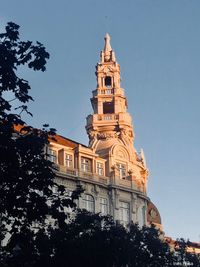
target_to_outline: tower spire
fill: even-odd
[[[127,100],[123,89],[120,84],[120,65],[116,62],[114,52],[111,47],[110,42],[110,36],[106,33],[104,48],[101,52],[101,61],[97,64],[96,69],[97,84],[96,88],[92,93],[91,104],[92,102],[93,113],[88,116],[87,119],[86,129],[89,137],[89,145],[93,150],[96,153],[102,156],[106,161],[106,168],[108,173],[110,173],[116,177],[119,176],[122,169],[126,172],[129,177],[128,179],[134,180],[136,186],[145,192],[146,186],[147,171],[143,154],[139,157],[133,145],[134,137],[134,131],[131,117],[127,110]]]
[[[104,53],[109,53],[112,49],[110,43],[110,36],[107,32],[104,38],[105,40]]]
[[[110,42],[110,37],[108,33],[104,36],[105,43],[104,48],[101,52],[101,62],[97,64],[96,68],[97,84],[96,90],[93,91],[93,96],[91,99],[91,101],[94,113],[88,116],[86,128],[90,139],[90,146],[98,150],[102,142],[104,143],[105,140],[111,139],[116,140],[120,142],[129,149],[133,159],[135,151],[132,145],[133,144],[134,134],[132,122],[130,114],[127,111],[127,100],[124,94],[124,91],[120,84],[120,68],[119,64],[115,60],[114,52],[111,47]]]
[[[102,64],[104,62],[116,62],[115,55],[114,51],[113,51],[110,43],[110,39],[111,39],[109,34],[107,32],[104,38],[105,42],[104,46],[104,50],[101,53],[101,60]]]

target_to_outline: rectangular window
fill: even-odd
[[[100,197],[100,211],[102,215],[107,215],[108,213],[108,200],[105,198]]]
[[[97,162],[97,174],[103,176],[104,175],[103,164],[104,163]]]
[[[82,205],[83,209],[85,209],[90,212],[95,212],[95,204],[93,196],[86,194],[84,194],[82,198]]]
[[[50,161],[56,164],[57,164],[57,152],[55,150],[51,149],[49,149],[48,158]]]
[[[126,166],[124,164],[118,163],[117,164],[117,165],[119,173],[120,178],[125,178],[126,176]]]
[[[85,172],[91,172],[92,170],[92,161],[90,159],[86,158],[81,158],[81,170]]]
[[[144,224],[145,226],[146,216],[146,209],[144,205],[143,207],[139,207],[138,210],[138,223],[141,228]]]
[[[72,155],[68,154],[66,154],[65,157],[65,161],[66,165],[68,168],[72,168],[73,164],[72,163]]]
[[[130,203],[121,201],[119,201],[119,217],[120,223],[124,225],[125,226],[127,226],[130,222]]]

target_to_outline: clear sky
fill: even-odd
[[[148,193],[151,199],[159,209],[166,234],[174,238],[179,237],[189,238],[193,241],[200,241],[200,132],[200,0],[89,0],[17,0],[1,0],[0,15],[0,26],[1,32],[7,21],[13,21],[21,26],[21,39],[38,40],[45,45],[51,56],[45,73],[22,72],[26,79],[30,81],[35,102],[30,105],[30,111],[34,114],[33,118],[26,118],[27,122],[36,127],[40,127],[44,123],[48,123],[57,129],[60,134],[87,145],[88,141],[85,131],[85,117],[92,112],[90,101],[91,93],[95,88],[96,84],[95,75],[95,66],[99,59],[99,54],[103,47],[105,32],[111,34],[111,44],[116,54],[117,60],[121,67],[122,86],[125,90],[129,105],[129,112],[133,117],[135,132],[135,145],[138,150],[142,147],[145,153],[150,173],[148,187]]]

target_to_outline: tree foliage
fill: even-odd
[[[43,266],[54,267],[58,266],[63,267],[128,267],[161,267],[184,266],[192,266],[199,267],[200,263],[197,255],[186,252],[187,242],[182,240],[178,247],[185,245],[185,250],[182,246],[181,249],[172,250],[160,235],[161,233],[153,227],[147,227],[139,228],[137,224],[131,224],[129,230],[116,223],[109,217],[98,214],[92,214],[85,211],[76,211],[73,218],[62,228],[49,228],[47,234],[40,230],[36,238],[32,238],[29,231],[21,244],[21,249],[12,254],[7,260],[4,266],[14,267],[29,266],[34,267]]]
[[[11,22],[7,24],[4,33],[0,34],[0,226],[1,230],[0,241],[7,239],[8,244],[7,248],[7,253],[20,247],[20,240],[29,236],[35,237],[39,229],[44,229],[50,217],[52,220],[51,225],[62,225],[67,216],[64,210],[65,206],[74,206],[73,197],[69,198],[64,187],[56,184],[52,163],[47,160],[47,147],[49,135],[53,136],[55,134],[54,129],[46,130],[46,128],[40,130],[28,127],[22,119],[22,112],[25,111],[29,113],[27,105],[30,100],[33,100],[29,92],[31,87],[27,81],[18,75],[18,71],[19,67],[23,67],[37,71],[45,71],[45,66],[49,55],[44,46],[38,42],[35,44],[29,41],[21,41],[19,37],[19,26]],[[6,253],[6,250],[1,246],[0,254]],[[54,193],[56,187],[57,193]]]

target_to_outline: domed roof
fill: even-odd
[[[153,224],[158,225],[156,224],[162,225],[160,213],[159,212],[155,205],[151,202],[148,203],[147,219],[147,220],[149,224]]]

